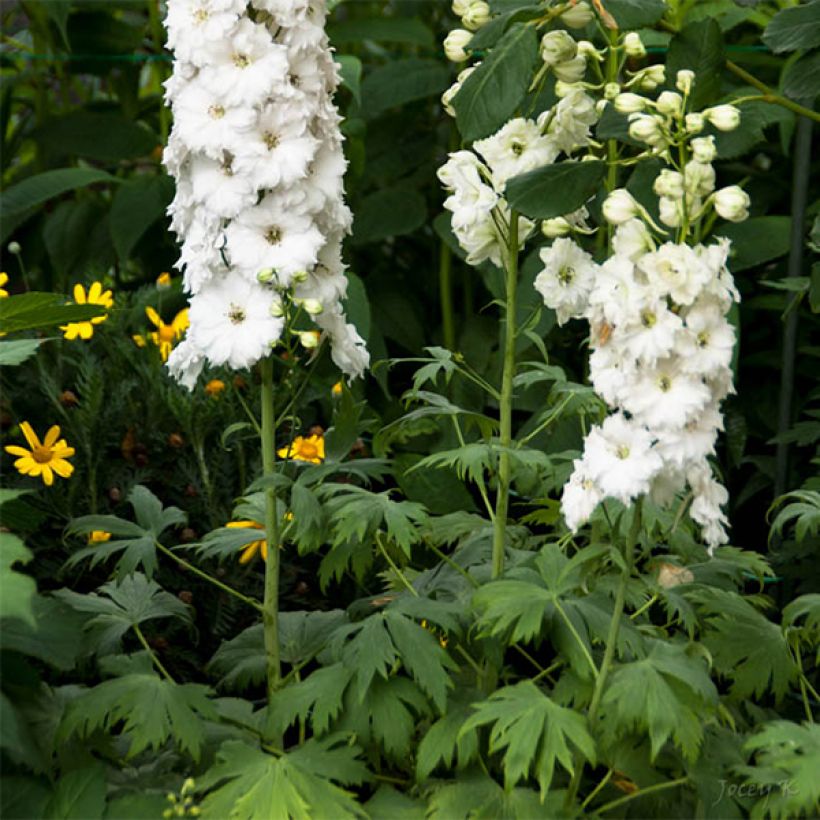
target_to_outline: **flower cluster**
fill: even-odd
[[[562,155],[569,156],[590,144],[590,127],[598,120],[594,102],[579,86],[568,86],[562,90],[565,94],[556,105],[539,115],[537,119],[516,118],[511,120],[492,136],[474,143],[474,151],[463,150],[450,154],[448,160],[438,171],[438,177],[450,194],[444,204],[452,213],[452,229],[467,256],[468,264],[476,265],[488,260],[500,266],[502,250],[507,244],[507,232],[512,213],[502,193],[511,178],[553,163]],[[521,247],[534,229],[534,223],[524,217],[519,217],[518,240]]]
[[[169,46],[175,53],[174,73],[165,86],[176,121],[163,160],[177,182],[177,194],[169,210],[173,229],[183,243],[177,267],[184,271],[184,288],[191,293],[188,334],[168,360],[172,373],[191,388],[205,363],[246,368],[265,356],[280,338],[285,322],[281,309],[281,293],[319,306],[309,315],[331,339],[333,360],[349,377],[359,376],[369,363],[363,340],[345,318],[342,303],[347,287],[340,245],[352,222],[343,194],[344,161],[338,114],[330,98],[339,80],[324,30],[325,0],[243,0],[169,0],[166,22]]]

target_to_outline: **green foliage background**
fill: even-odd
[[[818,643],[820,636],[820,515],[817,311],[820,305],[817,157],[797,171],[811,176],[806,224],[792,225],[796,117],[763,99],[744,104],[742,129],[718,136],[720,180],[744,184],[754,203],[751,220],[715,231],[734,240],[732,268],[741,292],[735,396],[728,402],[718,464],[731,495],[732,544],[708,560],[690,524],[648,504],[641,519],[614,504],[572,545],[558,517],[558,496],[587,428],[604,410],[585,382],[583,337],[573,326],[560,328],[531,285],[539,267],[537,249],[522,259],[518,327],[513,495],[505,577],[490,581],[492,529],[484,503],[496,473],[503,274],[491,265],[467,267],[450,231],[435,173],[448,151],[494,131],[521,105],[535,66],[535,0],[493,0],[498,17],[478,34],[486,60],[456,100],[456,122],[442,114],[439,98],[457,73],[439,47],[455,20],[445,2],[336,2],[328,29],[341,66],[348,197],[356,219],[346,253],[352,271],[347,310],[372,350],[373,375],[335,397],[333,366],[321,357],[280,434],[281,444],[317,425],[327,430],[325,464],[281,467],[276,491],[292,518],[284,536],[280,633],[286,681],[266,713],[260,562],[238,565],[238,554],[260,531],[223,527],[232,518],[262,521],[259,447],[243,406],[259,406],[257,375],[213,372],[228,385],[219,397],[181,391],[166,375],[155,347],[136,348],[131,336],[147,332],[146,305],[169,321],[185,303],[177,278],[169,290],[154,285],[177,257],[164,212],[174,193],[159,158],[170,125],[160,86],[170,69],[156,3],[49,0],[3,6],[0,63],[1,262],[15,296],[0,303],[2,380],[3,442],[15,442],[22,419],[43,431],[56,422],[77,451],[75,476],[47,491],[33,491],[3,453],[0,621],[2,812],[3,817],[154,818],[166,811],[223,818],[663,816],[670,817],[812,816],[819,810]],[[697,70],[699,105],[759,92],[726,60],[811,109],[818,93],[820,2],[604,2],[621,27],[639,29],[653,61]],[[590,162],[576,177],[558,164],[510,191],[514,206],[539,217],[567,213],[599,189],[604,169]],[[115,308],[89,343],[61,341],[57,326],[89,315],[61,304],[73,285],[102,279],[115,290]],[[644,163],[621,182],[653,213],[652,163]],[[792,383],[781,384],[784,324],[796,316],[796,367]],[[614,665],[593,720],[586,719],[606,653]],[[687,567],[689,582],[667,588],[657,580],[660,566]],[[597,138],[627,137],[622,117],[599,122]],[[276,367],[283,390],[292,389],[304,359]],[[795,236],[803,259],[800,276],[785,279]],[[634,570],[616,545],[632,537],[637,556]],[[549,88],[526,103],[541,111],[556,100]],[[106,544],[85,544],[93,529],[113,533]],[[199,568],[247,598],[214,589]],[[777,423],[784,392],[793,406],[785,425]],[[791,448],[778,473],[777,444]],[[619,595],[629,615],[611,618]]]

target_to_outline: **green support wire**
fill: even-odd
[[[51,55],[45,54],[34,54],[21,51],[17,52],[2,51],[2,56],[12,56],[34,61],[36,60],[56,62],[79,62],[90,61],[113,62],[173,62],[173,56],[169,54],[137,54],[139,53],[110,55],[90,54]],[[725,48],[729,52],[749,53],[760,52],[770,52],[766,46],[750,45],[730,45]],[[651,53],[664,53],[668,52],[668,47],[647,47],[646,52]]]

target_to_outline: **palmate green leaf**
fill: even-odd
[[[107,780],[105,766],[99,762],[90,760],[80,768],[60,774],[54,792],[45,808],[44,817],[48,820],[101,820],[106,807]]]
[[[481,773],[461,776],[458,780],[438,786],[430,797],[427,817],[431,820],[518,820],[562,817],[565,813],[563,809],[564,791],[553,791],[545,800],[541,800],[537,791],[525,788],[505,789],[488,776]]]
[[[767,27],[763,34],[763,41],[770,49],[776,53],[812,48],[820,45],[820,2],[813,0],[805,4],[783,9],[776,14]]]
[[[592,160],[587,162],[565,161],[541,167],[509,180],[506,187],[506,195],[511,207],[527,216],[537,219],[545,219],[565,215],[578,209],[596,192],[606,173],[606,164],[599,160]]]
[[[734,592],[714,589],[704,590],[693,589],[689,594],[690,599],[696,601],[704,626],[702,641],[712,656],[715,670],[723,677],[731,681],[731,695],[738,699],[761,696],[770,689],[778,700],[783,697],[796,677],[798,671],[782,631],[778,625],[769,620],[740,595]]]
[[[254,624],[231,639],[222,643],[208,665],[209,671],[221,677],[218,685],[239,690],[264,681],[266,672],[263,624]],[[339,626],[347,622],[346,613],[342,610],[325,611],[288,611],[279,613],[280,660],[290,664],[301,664],[309,660],[322,650],[329,635]]]
[[[129,741],[127,757],[133,757],[148,748],[158,750],[172,737],[180,750],[188,753],[198,761],[205,736],[204,720],[216,720],[217,712],[209,698],[210,688],[200,684],[177,684],[147,671],[140,673],[131,673],[102,682],[71,702],[64,715],[57,737],[66,739],[73,735],[86,738],[97,729],[112,730],[123,721],[122,732]]]
[[[441,646],[438,639],[429,631],[413,620],[394,609],[389,609],[385,614],[385,619],[389,632],[403,665],[419,686],[431,699],[440,711],[444,710],[448,690],[454,685],[447,670],[456,670],[457,666]]]
[[[464,140],[471,141],[489,136],[502,126],[514,113],[527,91],[538,56],[537,36],[534,27],[518,21],[510,27],[464,83],[452,103],[456,113],[457,125]]]
[[[378,788],[376,792],[363,806],[370,820],[424,820],[426,812],[424,804],[389,786],[383,785]]]
[[[277,691],[272,698],[274,721],[278,731],[283,732],[298,720],[309,721],[313,734],[320,735],[327,733],[332,721],[336,719],[341,711],[345,692],[354,675],[354,670],[339,662],[329,666],[321,667],[302,680]]]
[[[104,654],[118,649],[122,638],[128,630],[150,620],[169,617],[179,619],[187,624],[191,624],[191,613],[189,607],[140,573],[135,573],[115,582],[109,582],[101,586],[96,593],[80,594],[68,589],[55,591],[54,596],[77,611],[93,615],[84,626],[91,634],[97,651]]]
[[[717,691],[710,680],[704,659],[690,657],[683,646],[654,641],[647,658],[617,667],[612,675],[602,698],[601,724],[604,734],[614,738],[633,731],[648,734],[651,742],[651,755],[654,761],[668,739],[672,741],[690,761],[696,760],[703,737],[703,723],[715,711],[717,704]]]
[[[483,480],[484,476],[495,468],[498,457],[493,447],[487,443],[483,442],[472,442],[453,450],[439,451],[423,458],[415,465],[414,470],[450,468],[454,469],[459,479],[478,483]]]
[[[220,747],[216,764],[197,780],[198,789],[209,791],[202,804],[203,817],[221,820],[229,817],[233,820],[314,820],[318,818],[355,818],[367,816],[350,793],[337,786],[334,782],[358,784],[367,779],[367,771],[357,758],[358,749],[333,739],[322,741],[310,740],[296,751],[275,757],[240,741],[228,741]]]
[[[820,649],[820,594],[814,593],[800,596],[789,603],[783,610],[783,624],[784,628],[798,629],[807,641],[813,641]],[[804,619],[802,625],[797,622]]]
[[[110,541],[92,545],[77,551],[67,560],[67,566],[72,566],[88,558],[92,567],[118,553],[122,553],[117,565],[117,573],[121,576],[134,572],[141,566],[150,579],[158,565],[155,543],[167,529],[186,523],[187,517],[178,507],[164,507],[158,498],[144,486],[136,485],[129,493],[128,499],[135,513],[136,523],[114,516],[85,516],[73,520],[67,529],[68,534],[87,534],[95,530],[110,532],[114,538]]]
[[[746,782],[755,786],[759,794],[764,796],[753,809],[751,814],[752,818],[769,817],[780,819],[815,816],[820,807],[820,779],[817,775],[820,770],[820,726],[813,723],[799,724],[784,720],[777,720],[766,724],[744,744],[744,749],[755,754],[756,765],[737,767],[736,772],[746,777]]]
[[[808,536],[816,536],[820,529],[820,492],[811,490],[797,490],[786,494],[777,499],[770,510],[786,501],[790,501],[780,511],[772,523],[770,535],[770,540],[776,534],[782,535],[787,524],[794,524],[795,536],[798,542],[802,542]]]
[[[34,556],[18,537],[8,532],[0,532],[0,618],[14,617],[20,619],[33,627],[36,625],[32,604],[36,591],[36,583],[32,578],[12,568],[15,563],[28,563]]]
[[[418,745],[416,757],[416,779],[420,782],[424,782],[440,764],[451,769],[455,758],[459,769],[465,768],[478,754],[478,730],[461,732],[464,724],[473,713],[470,704],[478,698],[479,692],[461,689],[455,691],[448,700],[447,708],[441,718],[432,724]]]
[[[595,762],[595,743],[587,730],[585,718],[576,711],[561,706],[551,700],[540,688],[530,681],[525,681],[513,686],[503,687],[475,706],[476,712],[463,725],[460,733],[467,733],[481,726],[490,725],[490,752],[504,751],[502,763],[506,788],[510,789],[532,772],[538,781],[543,799],[549,791],[557,762],[571,775],[576,764],[571,746],[588,762]]]
[[[347,485],[331,487],[325,485],[323,489],[334,494],[324,501],[332,526],[332,544],[337,545],[350,541],[362,542],[371,537],[379,530],[386,532],[387,536],[409,556],[412,546],[420,540],[419,527],[428,517],[422,504],[406,501],[393,501],[387,492],[375,493],[361,487]]]

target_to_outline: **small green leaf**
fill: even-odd
[[[44,340],[38,339],[22,339],[11,341],[0,341],[0,366],[15,366],[20,364],[32,357],[37,351]]]
[[[9,219],[69,191],[99,183],[116,183],[118,179],[103,171],[87,168],[63,168],[31,176],[17,183],[6,190],[2,198],[2,221]]]
[[[46,807],[44,817],[48,820],[100,820],[103,816],[106,804],[107,783],[104,764],[92,760],[81,768],[63,773],[57,781],[55,791]]]
[[[4,333],[17,332],[88,320],[97,316],[103,315],[107,312],[105,308],[97,305],[79,305],[65,304],[68,298],[59,294],[30,291],[26,293],[13,295],[0,300],[0,330]]]
[[[606,173],[606,164],[598,159],[586,162],[577,162],[567,161],[545,166],[513,178],[506,185],[506,195],[512,208],[532,218],[545,219],[568,214],[580,208],[597,190]]]
[[[427,208],[425,198],[416,190],[405,187],[394,187],[380,190],[364,198],[356,210],[354,224],[353,241],[356,245],[384,240],[388,237],[409,234],[425,223],[427,216]]]
[[[719,95],[721,74],[724,67],[726,58],[723,37],[720,27],[714,19],[708,19],[689,24],[674,36],[670,44],[666,62],[667,74],[671,81],[678,70],[689,69],[694,71],[696,78],[690,97],[690,102],[694,110],[704,107],[714,101]]]
[[[487,56],[465,81],[452,103],[456,113],[458,127],[465,141],[473,141],[493,134],[513,115],[527,91],[538,56],[537,36],[534,27],[518,21],[512,25]]]
[[[341,84],[349,90],[358,104],[361,105],[361,92],[362,64],[360,59],[352,55],[335,55],[334,60],[338,64]]]
[[[0,532],[0,618],[16,617],[35,627],[36,623],[32,607],[32,601],[36,593],[36,583],[32,578],[13,569],[12,566],[17,563],[28,563],[33,557],[31,552],[16,535],[6,532]]]
[[[813,48],[820,45],[820,2],[814,0],[804,4],[782,9],[772,19],[763,34],[763,41],[775,53]]]
[[[439,95],[446,89],[450,81],[449,71],[440,61],[431,59],[409,58],[401,60],[393,60],[367,74],[364,79],[361,87],[364,114],[369,118],[376,117],[386,110],[418,100]]]
[[[357,43],[367,40],[381,42],[406,43],[431,48],[435,47],[435,38],[431,29],[418,18],[380,16],[376,17],[335,22],[328,24],[328,36],[333,44],[344,43]]]
[[[815,51],[801,58],[789,66],[785,73],[783,80],[783,93],[787,96],[797,100],[813,102],[820,91],[820,51]]]
[[[662,18],[667,9],[667,3],[663,0],[607,0],[605,7],[615,19],[620,29],[625,30],[634,29],[651,26]]]
[[[766,216],[752,218],[742,223],[727,224],[715,229],[715,236],[724,236],[732,241],[732,247],[730,252],[729,267],[733,272],[743,271],[788,254],[791,218],[786,216]]]

